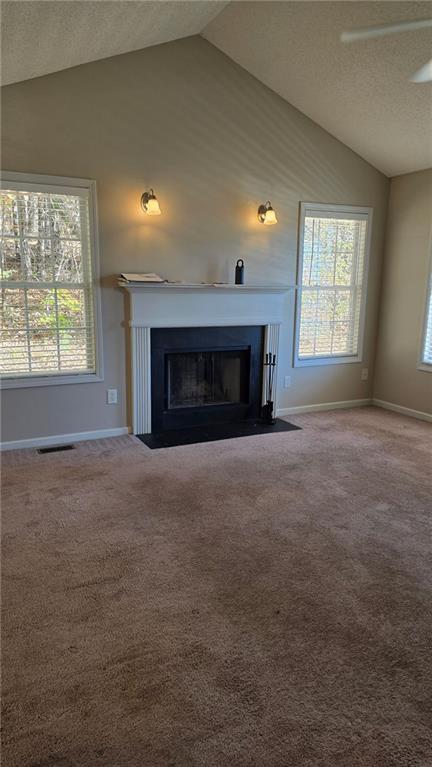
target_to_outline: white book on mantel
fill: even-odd
[[[161,276],[155,273],[143,273],[139,274],[131,273],[122,273],[119,277],[127,282],[143,282],[162,283],[167,281],[161,277]]]

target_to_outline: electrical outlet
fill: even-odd
[[[291,385],[291,376],[287,375],[284,378],[284,388],[289,388]]]
[[[107,392],[107,404],[117,404],[118,399],[117,390],[118,389],[108,389]]]
[[[367,381],[368,379],[368,368],[363,368],[361,372],[361,380],[363,381]]]

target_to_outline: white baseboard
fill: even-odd
[[[374,398],[372,401],[373,405],[378,407],[392,411],[414,418],[430,422],[432,422],[432,414],[430,414],[393,403]]]
[[[343,409],[373,405],[411,417],[432,423],[432,414],[430,414],[374,398],[375,399],[362,399],[332,402],[298,406],[277,409],[277,416],[283,416],[339,409]],[[0,442],[0,451],[30,448],[46,447],[72,443],[127,435],[129,431],[128,426],[116,428],[41,437],[12,441]]]
[[[129,433],[128,427],[117,427],[119,428],[106,429],[84,432],[57,435],[12,441],[0,442],[0,451],[30,448],[49,447],[64,444],[75,443],[75,442],[99,439],[121,436],[125,435]]]
[[[277,415],[280,416],[292,415],[305,413],[350,408],[367,406],[372,404],[372,399],[369,398],[365,399],[361,399],[312,404],[308,405],[297,406],[286,408],[277,408]]]

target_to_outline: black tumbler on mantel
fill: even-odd
[[[235,284],[239,285],[243,285],[244,283],[244,263],[243,259],[238,259],[236,264],[235,271]]]

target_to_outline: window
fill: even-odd
[[[295,355],[294,364],[298,366],[354,362],[361,360],[366,293],[366,285],[369,241],[372,212],[371,208],[301,203],[296,320]]]
[[[425,315],[424,330],[422,340],[422,344],[420,364],[420,368],[424,370],[428,370],[432,372],[432,256],[431,254],[430,266],[428,290],[427,291],[426,310]]]
[[[17,174],[4,174],[0,191],[0,237],[1,301],[0,370],[3,386],[27,386],[100,380],[100,343],[96,328],[99,312],[99,294],[94,285],[96,274],[96,248],[94,182]]]

